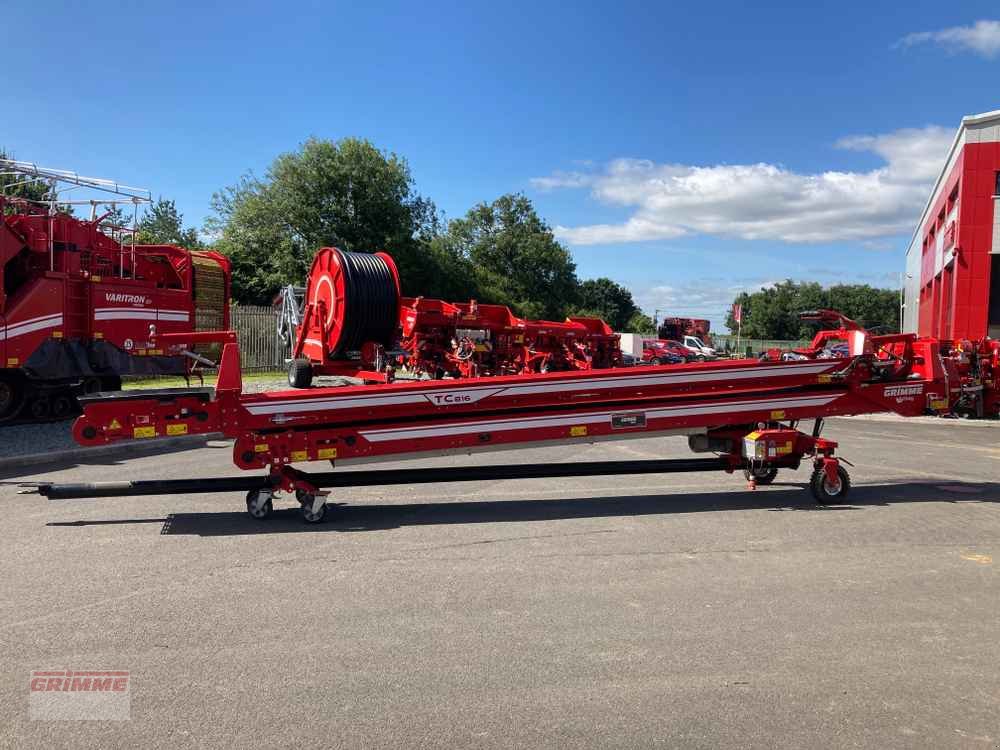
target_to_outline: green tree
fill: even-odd
[[[446,235],[438,244],[453,258],[464,259],[471,263],[477,296],[481,301],[508,305],[524,318],[561,319],[578,304],[578,281],[571,255],[555,238],[550,228],[537,214],[530,200],[522,194],[507,194],[492,202],[477,205],[462,218],[449,222]]]
[[[815,282],[800,282],[786,280],[752,293],[742,293],[733,301],[742,305],[743,311],[742,334],[747,337],[787,340],[811,338],[820,326],[816,323],[799,320],[799,312],[824,308],[837,310],[870,329],[898,330],[899,320],[898,292],[890,289],[878,289],[867,285],[841,284],[826,288]],[[726,323],[731,331],[736,331],[737,325],[730,310]]]
[[[856,285],[839,284],[830,287],[828,291],[828,307],[842,312],[870,330],[879,330],[883,332],[898,332],[900,327],[899,312],[900,314],[899,290],[875,288],[868,285]]]
[[[198,248],[203,246],[197,230],[192,227],[185,229],[183,225],[183,216],[178,211],[173,200],[169,200],[161,197],[145,211],[138,223],[136,241],[141,244],[156,244],[175,245],[188,248]],[[130,220],[127,225],[132,225]]]
[[[652,319],[640,311],[636,311],[624,327],[618,330],[641,334],[652,335],[656,335],[656,327]]]
[[[215,194],[212,201],[214,215],[206,224],[207,231],[218,238],[215,247],[233,260],[233,295],[242,302],[266,302],[282,283],[302,283],[317,249],[333,245],[347,251],[361,252],[390,251],[399,266],[405,293],[430,293],[438,280],[434,268],[450,270],[451,256],[430,253],[429,244],[440,229],[434,205],[416,193],[408,162],[394,154],[383,152],[366,140],[348,138],[337,142],[309,139],[296,151],[277,156],[263,179],[247,174],[236,184]]]
[[[576,314],[584,314],[602,318],[617,331],[625,331],[636,315],[641,313],[628,289],[607,278],[602,278],[584,280],[579,286],[577,296],[579,301]]]
[[[18,173],[14,173],[0,165],[0,173],[6,173],[0,175],[0,195],[10,198],[17,198],[40,203],[50,200],[50,184],[42,180],[33,180],[29,176]],[[0,148],[0,161],[13,160],[15,156]],[[71,205],[58,205],[57,210],[66,213],[73,213]],[[14,211],[14,207],[8,206],[4,208],[7,214]]]

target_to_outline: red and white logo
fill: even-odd
[[[29,715],[32,720],[94,720],[121,721],[130,719],[130,672],[126,670],[40,670],[32,671],[29,680]]]
[[[140,294],[134,294],[107,292],[105,295],[106,302],[113,303],[119,303],[142,306],[147,306],[152,304],[152,299],[146,295]]]
[[[915,385],[905,385],[887,386],[884,390],[884,397],[888,399],[896,399],[898,402],[904,400],[910,400],[923,394],[924,384],[917,384]]]

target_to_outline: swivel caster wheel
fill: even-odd
[[[272,491],[265,489],[259,490],[251,490],[247,495],[246,503],[248,512],[251,517],[257,520],[265,520],[270,516],[273,510],[272,499]]]
[[[744,473],[745,477],[748,482],[752,481],[759,485],[770,485],[775,479],[778,473],[778,469],[773,467],[756,467],[752,469],[744,469]]]
[[[814,470],[810,483],[810,488],[818,504],[830,504],[842,502],[849,492],[851,485],[848,473],[843,466],[837,466],[837,482],[831,482],[824,469],[820,466]]]
[[[326,513],[326,505],[325,498],[322,498],[322,502],[317,509],[314,508],[316,499],[315,495],[298,490],[296,494],[301,506],[300,510],[303,520],[307,523],[315,524],[320,523],[325,519]]]

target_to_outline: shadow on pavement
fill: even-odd
[[[1000,502],[1000,483],[922,482],[858,486],[852,489],[849,504],[820,506],[799,484],[793,489],[774,489],[752,493],[734,491],[679,495],[647,495],[565,499],[362,505],[329,504],[326,523],[314,525],[304,523],[295,508],[277,510],[265,522],[252,519],[244,512],[173,513],[166,518],[120,519],[54,522],[47,525],[55,527],[68,527],[163,522],[162,535],[222,536],[283,533],[359,532],[391,529],[405,526],[529,522],[571,519],[736,511],[745,510],[833,512],[856,511],[868,507],[920,502]]]
[[[0,480],[28,479],[42,473],[67,470],[85,466],[102,467],[121,466],[136,458],[169,454],[192,450],[209,449],[219,449],[232,450],[232,444],[217,437],[208,436],[201,440],[194,440],[174,445],[144,445],[133,443],[122,443],[123,448],[117,452],[103,453],[97,448],[92,455],[86,455],[88,448],[72,448],[73,458],[59,458],[60,451],[56,451],[52,459],[42,462],[34,461],[28,464],[19,464],[16,456],[0,461]]]

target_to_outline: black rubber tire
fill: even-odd
[[[765,469],[757,468],[751,471],[750,469],[744,469],[744,475],[748,482],[752,480],[758,485],[769,485],[773,483],[778,473],[778,468],[774,467],[769,467]]]
[[[16,379],[0,379],[0,423],[14,419],[21,410],[23,402],[23,391],[19,388]]]
[[[248,514],[256,520],[266,520],[271,514],[273,510],[272,500],[269,498],[258,511],[252,510],[254,501],[259,490],[251,490],[247,495],[246,503]]]
[[[300,511],[302,519],[305,523],[315,524],[323,522],[326,516],[326,504],[324,501],[318,512],[314,513],[312,507],[315,497],[311,494],[307,493],[297,494],[300,504]]]
[[[311,363],[308,359],[295,359],[290,362],[288,373],[288,383],[294,388],[309,388],[312,382],[313,375]]]
[[[840,487],[832,491],[825,472],[822,468],[815,469],[810,480],[810,488],[816,501],[821,504],[834,504],[842,502],[848,496],[851,486],[850,480],[847,470],[842,466],[838,466],[838,477],[840,481]]]
[[[48,398],[43,397],[32,400],[28,405],[28,410],[32,417],[37,420],[45,419],[49,417],[51,410],[51,404]]]
[[[75,400],[68,394],[58,394],[51,399],[51,412],[54,419],[64,419],[71,415],[75,409]]]
[[[662,365],[662,361],[659,357],[655,357],[650,360],[650,364],[656,366]]]

